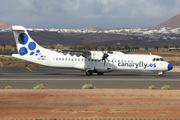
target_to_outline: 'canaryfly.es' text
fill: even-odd
[[[133,67],[138,68],[143,67],[145,70],[146,68],[148,64],[149,63],[143,63],[145,62],[141,61],[138,63],[129,63],[119,62],[118,65],[120,67]]]

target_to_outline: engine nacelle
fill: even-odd
[[[88,58],[89,59],[102,60],[104,53],[103,52],[95,51],[89,51],[92,53],[90,55],[85,58]]]

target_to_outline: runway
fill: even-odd
[[[62,89],[60,88],[73,89],[79,89],[85,84],[92,84],[98,88],[123,88],[146,89],[151,85],[155,85],[159,90],[162,86],[166,85],[170,85],[171,88],[175,89],[179,89],[180,87],[180,74],[176,73],[166,72],[164,77],[160,77],[155,73],[133,73],[119,72],[106,73],[102,76],[98,76],[97,74],[93,74],[92,76],[86,76],[84,72],[76,70],[53,69],[52,68],[40,67],[33,67],[29,68],[21,67],[0,67],[0,89],[5,88],[5,86],[9,85],[16,89],[21,88],[32,88],[38,84],[40,84],[40,83],[49,88],[57,88]]]

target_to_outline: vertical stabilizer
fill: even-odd
[[[29,55],[32,56],[36,56],[41,55],[41,52],[44,51],[51,51],[49,50],[48,50],[38,45],[29,35],[26,30],[23,26],[12,26],[12,28],[15,39],[17,45],[18,51],[21,56]]]

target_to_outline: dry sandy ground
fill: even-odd
[[[45,89],[41,90],[25,89],[0,89],[0,119],[10,119],[15,118],[13,119],[32,118],[32,119],[39,118],[105,118],[103,117],[114,118],[118,117],[121,118],[154,118],[180,118],[180,90],[156,90],[134,89],[74,89]]]

